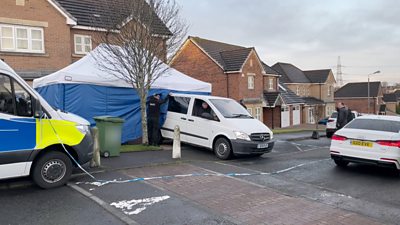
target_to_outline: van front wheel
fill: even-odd
[[[214,147],[213,145],[215,155],[220,159],[225,160],[229,159],[232,155],[232,151],[231,146],[229,142],[226,138],[218,138],[214,144]]]
[[[72,163],[68,156],[60,152],[54,152],[49,152],[39,158],[37,162],[35,162],[32,173],[32,177],[35,183],[40,187],[45,189],[57,187],[63,185],[67,182],[71,175],[72,171]]]

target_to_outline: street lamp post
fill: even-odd
[[[370,75],[378,74],[382,72],[378,70],[378,71],[373,72],[375,73],[368,74],[368,107],[367,105],[368,109],[368,114],[370,114]]]

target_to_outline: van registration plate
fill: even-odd
[[[261,143],[263,144],[258,144],[257,147],[259,149],[268,148],[269,144],[268,146],[268,143]]]
[[[362,141],[356,140],[352,140],[351,143],[351,145],[365,147],[371,148],[373,147],[373,143],[368,141]]]

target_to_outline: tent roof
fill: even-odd
[[[131,85],[123,80],[116,77],[102,69],[96,58],[97,54],[101,55],[101,57],[106,57],[104,46],[100,45],[90,53],[81,59],[74,63],[54,73],[44,77],[33,80],[33,87],[36,88],[56,84],[90,84],[102,86],[107,86],[131,88]],[[179,91],[202,92],[211,93],[211,84],[192,78],[168,66],[166,63],[161,66],[169,68],[152,84],[151,88],[156,89],[165,89]]]

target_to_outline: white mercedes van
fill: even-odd
[[[169,96],[168,111],[165,123],[161,129],[162,138],[173,139],[174,131],[174,126],[179,126],[181,133],[181,141],[193,145],[204,147],[214,151],[216,156],[221,159],[228,159],[233,155],[251,154],[256,155],[261,155],[271,151],[274,145],[273,134],[271,130],[260,121],[252,117],[245,108],[233,99],[211,96],[184,94],[173,94]]]

